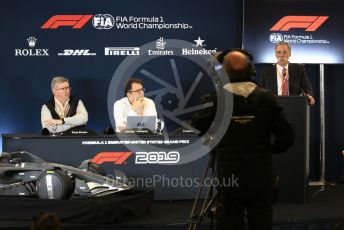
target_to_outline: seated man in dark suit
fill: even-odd
[[[310,81],[305,70],[304,65],[300,64],[289,63],[289,58],[291,55],[291,48],[289,44],[285,42],[278,42],[275,47],[275,55],[277,59],[277,63],[271,66],[269,66],[263,69],[260,74],[261,80],[261,87],[265,88],[271,91],[276,95],[284,96],[293,95],[298,95],[303,94],[307,97],[309,105],[312,105],[316,102],[313,96],[312,87]]]

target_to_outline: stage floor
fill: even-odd
[[[309,202],[306,204],[300,204],[278,203],[274,206],[274,222],[285,221],[306,220],[315,219],[328,219],[344,217],[344,184],[331,186],[326,186],[324,191],[320,192],[315,196],[313,197],[314,193],[321,187],[313,187],[310,189]],[[154,201],[152,208],[151,213],[147,215],[134,220],[129,221],[128,223],[150,223],[154,224],[173,223],[185,223],[187,220],[193,204],[192,199],[187,201]]]
[[[340,218],[344,218],[344,184],[339,184],[337,185],[328,185],[324,187],[324,191],[318,193],[314,196],[315,192],[321,187],[311,187],[309,195],[309,202],[306,204],[276,204],[274,207],[274,220],[277,221],[298,220],[315,219]]]
[[[309,203],[305,204],[283,204],[279,203],[274,206],[274,229],[280,229],[275,227],[282,224],[313,223],[325,223],[325,222],[333,227],[337,219],[344,217],[344,184],[331,186],[326,186],[324,191],[320,192],[314,197],[312,196],[316,190],[315,186],[311,188]],[[119,223],[115,225],[82,225],[73,225],[66,223],[63,224],[64,229],[133,229],[185,229],[185,224],[186,224],[193,204],[193,200],[184,200],[182,201],[154,201],[149,214],[138,218]],[[0,228],[5,229],[16,228],[23,229],[28,227],[30,223],[22,223],[14,221],[4,221],[0,220]]]

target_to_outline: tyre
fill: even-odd
[[[58,170],[48,170],[39,176],[39,177],[36,184],[36,188],[37,196],[42,199],[58,199],[56,200],[68,199],[70,198],[74,191],[74,185],[71,179],[67,174],[67,173],[61,170],[57,169]]]

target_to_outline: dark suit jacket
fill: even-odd
[[[289,95],[299,95],[303,93],[313,95],[313,92],[311,84],[306,72],[305,68],[303,64],[299,64],[289,63],[288,67],[289,79]],[[269,66],[262,69],[260,75],[261,79],[260,86],[263,88],[270,90],[273,94],[278,95],[277,83],[276,64],[273,65]]]

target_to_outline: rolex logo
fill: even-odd
[[[34,47],[36,43],[37,39],[34,37],[30,37],[27,39],[29,46],[30,47]]]
[[[15,53],[13,54],[16,56],[49,56],[49,52],[48,54],[49,49],[35,48],[37,40],[35,37],[28,37],[27,40],[29,47],[30,48],[18,49],[19,48],[14,49]]]

